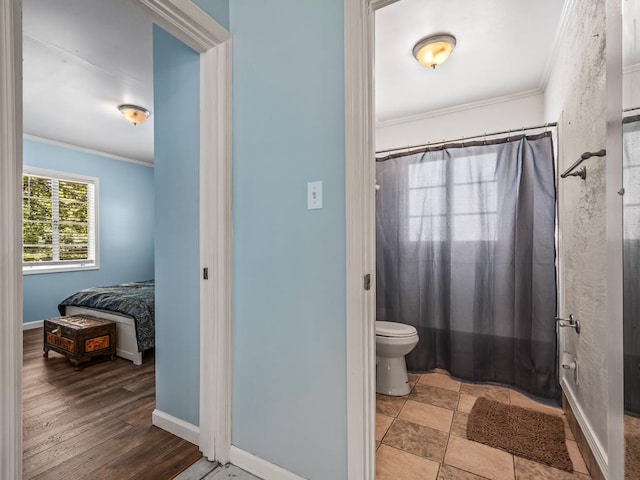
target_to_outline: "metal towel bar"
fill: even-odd
[[[606,149],[602,149],[596,152],[586,152],[582,154],[580,158],[569,167],[565,172],[560,175],[561,178],[565,178],[568,176],[578,176],[585,180],[587,172],[584,166],[578,170],[574,172],[575,169],[585,160],[594,156],[602,157],[606,155]]]

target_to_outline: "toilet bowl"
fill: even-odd
[[[392,396],[402,396],[410,393],[410,388],[406,366],[405,356],[415,348],[419,339],[416,329],[412,326],[394,322],[376,321],[376,392]]]

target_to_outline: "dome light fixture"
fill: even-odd
[[[144,122],[149,118],[150,112],[146,109],[137,105],[127,104],[118,105],[118,109],[124,117],[134,125],[140,124]]]
[[[413,54],[416,59],[422,66],[434,68],[447,60],[456,45],[456,39],[453,35],[447,34],[435,34],[423,38],[416,43],[413,49]]]

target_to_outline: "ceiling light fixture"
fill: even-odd
[[[123,104],[118,106],[118,109],[126,119],[135,125],[140,124],[146,121],[150,114],[148,110],[142,107],[136,105],[128,104]]]
[[[447,60],[456,45],[456,41],[455,37],[449,34],[438,34],[425,37],[418,41],[413,48],[413,54],[416,59],[422,66],[434,68]]]

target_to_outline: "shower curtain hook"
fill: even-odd
[[[486,145],[486,131],[483,136],[483,145]]]
[[[509,129],[508,132],[507,141],[511,140],[510,139],[511,129]]]

